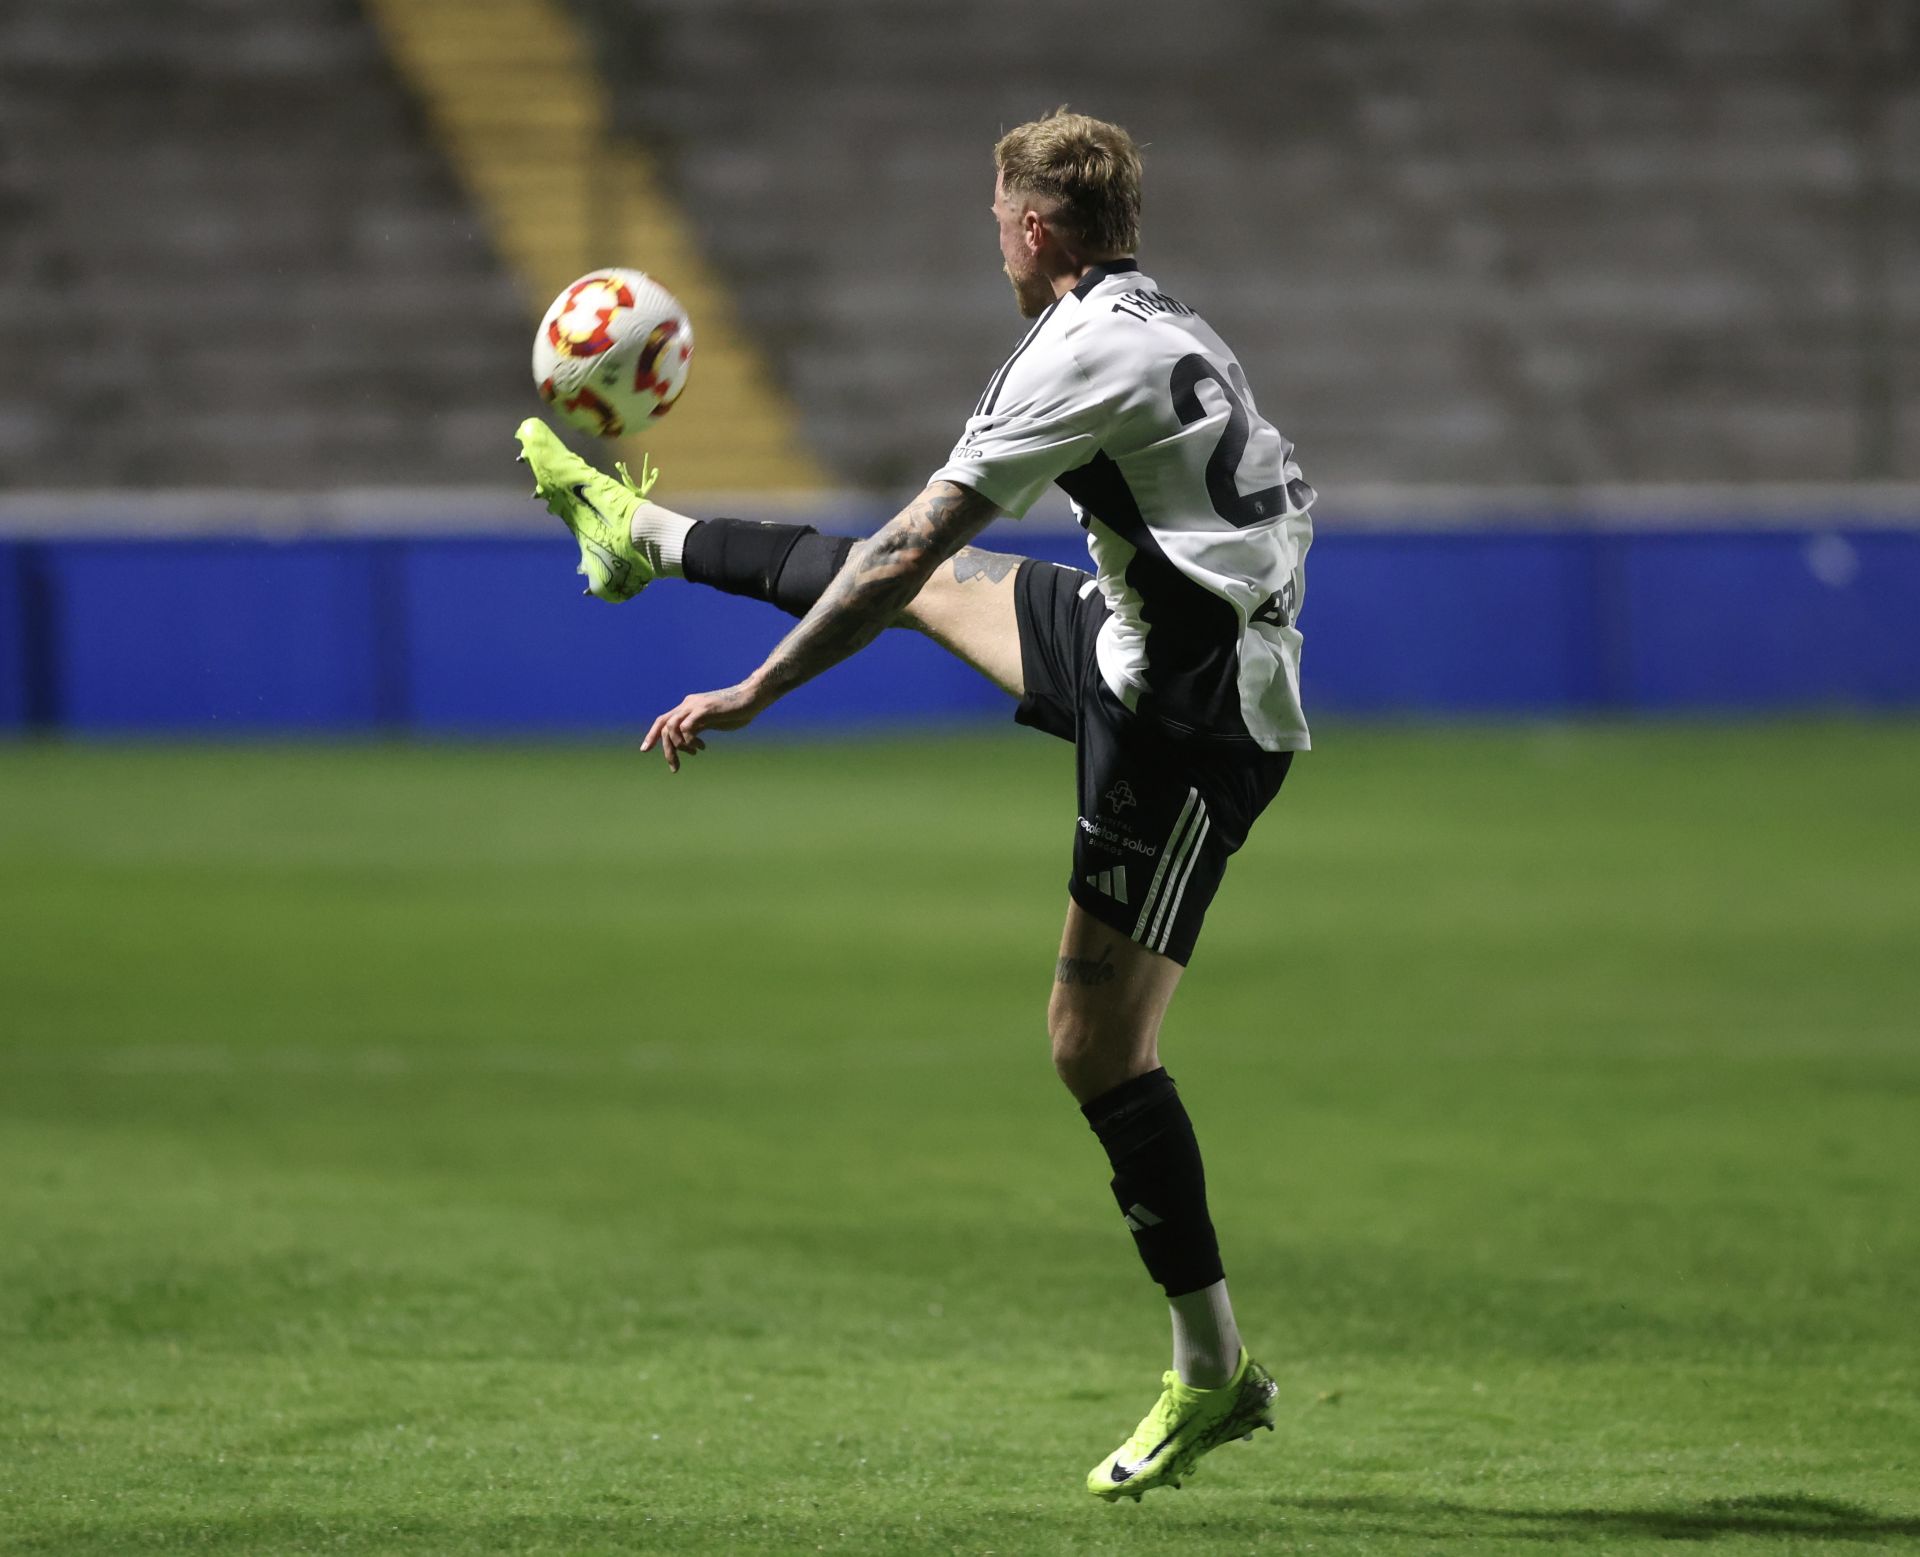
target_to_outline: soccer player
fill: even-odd
[[[1201,1156],[1184,1102],[1157,1055],[1158,1032],[1227,864],[1309,740],[1298,688],[1303,571],[1314,495],[1285,440],[1258,412],[1242,365],[1193,308],[1166,292],[1137,265],[1140,157],[1123,128],[1063,110],[1008,132],[995,146],[994,212],[1005,270],[1030,331],[988,383],[949,458],[905,509],[863,543],[785,524],[690,519],[591,469],[534,419],[518,433],[542,498],[576,535],[591,594],[623,601],[657,577],[679,578],[767,601],[801,619],[760,666],[736,685],[690,696],[654,720],[642,746],[661,750],[670,768],[898,624],[921,630],[1017,697],[1016,720],[1076,744],[1079,800],[1066,922],[1047,1016],[1054,1063],[1111,1162],[1111,1188],[1144,1263],[1171,1303],[1174,1359],[1158,1401],[1128,1439],[1088,1474],[1089,1491],[1109,1500],[1180,1482],[1203,1454],[1272,1420],[1273,1378],[1241,1345],[1206,1197]],[[1092,574],[971,546],[999,515],[1023,516],[1050,482],[1065,490],[1088,537]]]

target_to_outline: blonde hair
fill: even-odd
[[[1007,191],[1053,199],[1059,205],[1054,220],[1096,259],[1133,254],[1138,245],[1141,198],[1141,165],[1137,147],[1126,130],[1116,125],[1071,112],[1063,104],[1049,115],[1006,132],[994,147],[995,164]]]

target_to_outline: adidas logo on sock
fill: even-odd
[[[1163,1219],[1141,1204],[1135,1203],[1124,1215],[1125,1224],[1131,1231],[1138,1232],[1162,1224]]]
[[[1115,867],[1089,874],[1083,878],[1086,883],[1125,906],[1129,901],[1126,888],[1126,875],[1124,867]]]

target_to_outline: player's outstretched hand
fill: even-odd
[[[678,772],[681,754],[697,754],[706,748],[699,734],[703,730],[729,730],[741,728],[751,722],[770,700],[760,697],[748,682],[717,691],[690,695],[674,708],[656,718],[640,747],[645,752],[659,744],[670,771]]]

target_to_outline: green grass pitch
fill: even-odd
[[[1279,1432],[1214,1454],[1189,1489],[1114,1509],[1086,1497],[1081,1477],[1151,1403],[1166,1353],[1165,1318],[1109,1199],[1099,1149],[1049,1070],[1042,1031],[1072,825],[1070,752],[1036,736],[795,746],[722,739],[676,780],[626,749],[0,747],[0,1552],[1099,1553],[1659,1551],[1686,1539],[1732,1554],[1920,1543],[1920,725],[1829,725],[1326,730],[1228,878],[1163,1042],[1198,1124],[1243,1324],[1281,1383]]]

